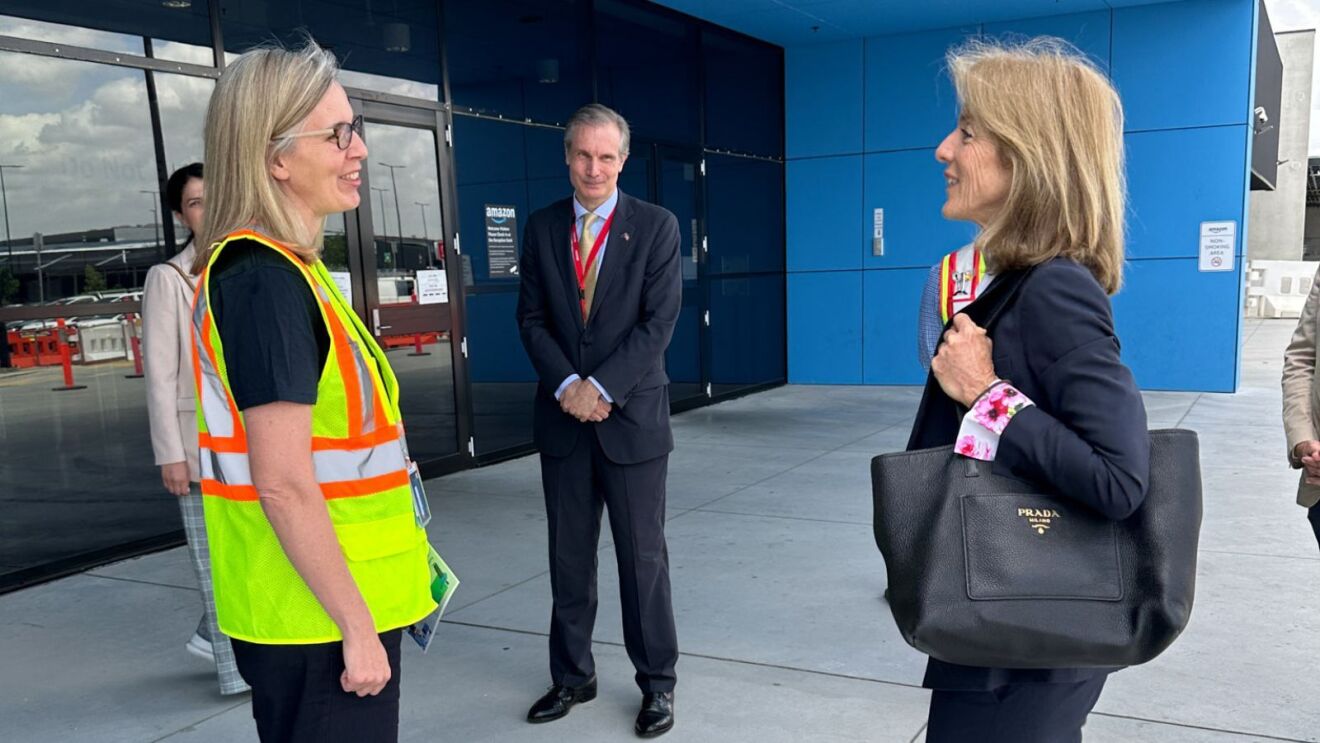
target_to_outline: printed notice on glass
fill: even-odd
[[[872,243],[873,256],[884,256],[884,212],[883,208],[875,208],[873,214],[873,245]]]
[[[417,270],[416,275],[416,281],[418,304],[439,304],[448,302],[447,274],[445,270],[427,269],[429,270]]]
[[[1236,241],[1236,221],[1215,221],[1200,223],[1199,262],[1199,270],[1203,272],[1224,271],[1233,271]]]
[[[489,277],[494,278],[515,278],[519,276],[516,233],[516,210],[515,206],[485,204],[485,213],[487,252],[489,263]]]
[[[347,305],[352,306],[352,281],[350,272],[329,271],[328,273],[344,298]]]

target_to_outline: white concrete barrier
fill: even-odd
[[[128,358],[128,346],[125,325],[120,321],[99,323],[94,321],[90,326],[78,325],[78,363],[92,363],[116,359]]]
[[[1246,316],[1265,318],[1295,318],[1299,316],[1314,282],[1318,262],[1299,261],[1253,260],[1248,262]]]

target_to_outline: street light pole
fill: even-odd
[[[426,220],[425,211],[425,207],[429,206],[429,202],[413,202],[418,206],[421,213],[423,224],[423,240],[429,239],[429,231]]]
[[[159,192],[154,190],[139,190],[139,193],[147,194],[153,196],[152,205],[153,221],[153,225],[155,236],[155,247],[158,252],[160,249],[160,229],[158,211]]]
[[[385,212],[384,201],[384,193],[390,192],[390,189],[386,189],[382,187],[373,187],[370,189],[380,194],[380,204],[381,228],[380,233],[382,237],[388,232],[388,226]]]
[[[14,164],[0,164],[0,199],[3,203],[3,208],[5,228],[8,263],[11,272],[15,271],[12,255],[12,242],[10,232],[9,216],[7,206],[7,196],[4,183],[4,168],[16,169],[20,169],[25,166]]]
[[[381,162],[380,165],[390,169],[392,185],[394,190],[394,198],[396,210],[396,223],[399,229],[399,238],[401,243],[402,237],[401,214],[399,207],[397,184],[395,177],[395,170],[404,168],[407,166],[399,165],[393,165]]]

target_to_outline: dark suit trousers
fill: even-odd
[[[549,645],[552,682],[572,687],[583,684],[596,672],[590,644],[597,610],[597,561],[602,510],[607,507],[618,567],[625,645],[636,670],[635,680],[644,693],[673,691],[676,679],[674,670],[678,653],[664,532],[667,454],[644,462],[624,466],[607,460],[594,432],[585,432],[569,456],[560,458],[541,455],[542,475],[548,521],[550,570],[553,604]]]
[[[398,738],[401,669],[400,652],[402,630],[396,629],[379,634],[391,669],[391,678],[379,695],[362,697],[344,692],[340,681],[344,666],[342,642],[301,645],[272,645],[233,640],[234,655],[241,675],[252,688],[252,709],[261,743],[394,743]]]
[[[1320,544],[1320,504],[1308,508],[1308,521],[1310,522],[1318,544]]]
[[[926,738],[927,743],[1081,743],[1083,725],[1099,697],[1108,675],[1076,683],[1014,683],[986,691],[936,690],[932,692]]]

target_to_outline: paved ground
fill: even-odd
[[[676,416],[677,445],[670,474],[669,537],[680,644],[678,725],[667,741],[920,741],[928,696],[919,686],[924,659],[900,641],[881,599],[885,575],[871,536],[867,461],[873,454],[902,448],[918,398],[914,388],[787,387]],[[1249,322],[1239,394],[1148,393],[1151,427],[1185,426],[1201,433],[1205,497],[1196,610],[1185,634],[1161,659],[1114,675],[1086,729],[1087,741],[1320,741],[1316,662],[1320,657],[1320,555],[1293,495],[1296,479],[1284,464],[1278,386],[1280,357],[1293,321]],[[544,515],[533,457],[431,481],[433,540],[463,579],[432,657],[404,648],[404,741],[629,741],[638,698],[622,643],[611,546],[603,542],[597,652],[601,697],[549,726],[528,726],[521,716],[547,683],[545,636],[549,612]],[[113,565],[0,598],[0,737],[7,741],[255,741],[246,698],[220,698],[207,668],[182,650],[196,620],[198,600],[182,549]]]

